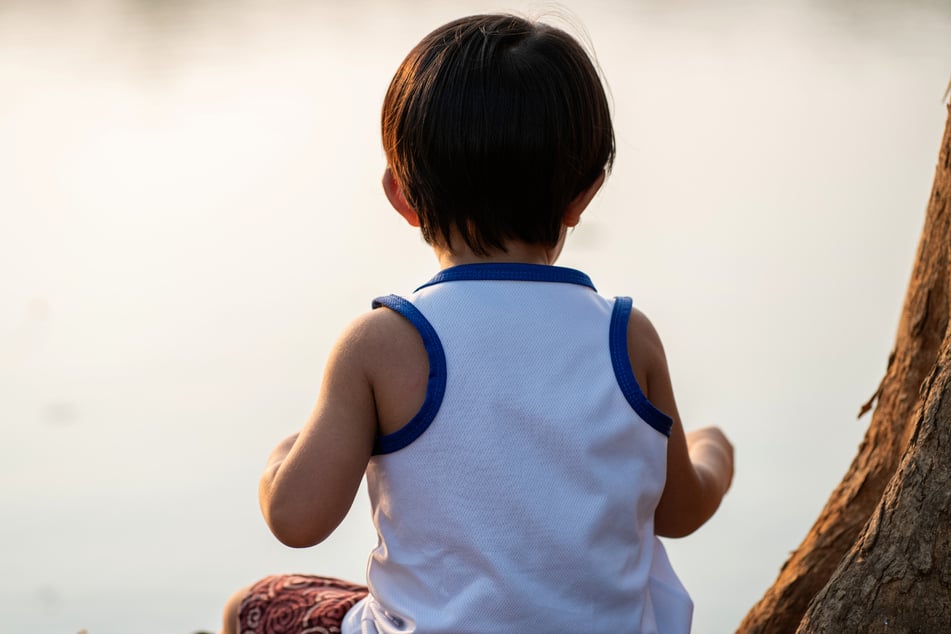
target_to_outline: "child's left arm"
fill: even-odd
[[[628,341],[633,371],[651,403],[672,418],[672,426],[667,445],[667,470],[664,491],[655,512],[655,530],[658,535],[669,537],[683,537],[695,531],[713,515],[730,486],[734,472],[732,444],[718,428],[704,428],[685,433],[676,405],[665,353],[660,339],[647,317],[635,309],[631,312]]]
[[[352,504],[370,456],[377,431],[377,417],[373,393],[366,370],[368,356],[367,317],[355,321],[338,340],[327,363],[316,407],[301,432],[285,439],[272,452],[259,484],[259,500],[264,517],[274,535],[283,543],[292,547],[308,547],[323,541],[341,522]]]

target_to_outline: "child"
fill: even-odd
[[[292,547],[307,547],[324,541],[345,517],[365,473],[379,542],[368,558],[368,588],[320,577],[274,575],[235,595],[226,610],[225,631],[262,631],[425,632],[688,632],[693,605],[673,572],[657,536],[689,535],[714,514],[734,474],[732,446],[716,427],[683,434],[660,340],[650,323],[626,298],[602,298],[583,272],[553,266],[567,236],[601,186],[615,153],[609,108],[598,74],[581,46],[562,30],[503,14],[466,17],[436,29],[416,46],[398,69],[383,103],[382,132],[387,161],[382,186],[393,208],[433,246],[441,271],[408,297],[382,296],[342,334],[329,359],[315,411],[300,433],[285,440],[272,452],[259,486],[265,520],[279,540]]]

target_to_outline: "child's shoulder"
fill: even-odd
[[[655,327],[648,317],[634,306],[631,311],[628,323],[628,331],[627,342],[629,358],[634,375],[645,394],[650,398],[651,379],[657,376],[658,372],[667,373],[667,366],[665,354],[661,339]]]
[[[346,327],[337,344],[338,350],[350,356],[362,367],[364,375],[373,392],[380,432],[386,434],[398,429],[415,415],[425,400],[429,369],[429,359],[420,334],[410,321],[397,312],[386,308],[378,308],[359,315]]]
[[[428,363],[428,358],[420,335],[415,326],[397,311],[382,308],[378,308],[359,315],[347,325],[338,339],[336,346],[337,350],[349,357],[356,363],[363,367],[370,383],[375,383],[375,379],[385,374],[400,373],[421,365],[425,368]]]
[[[344,329],[340,337],[341,343],[357,346],[355,351],[375,357],[376,353],[390,351],[393,346],[402,347],[415,340],[419,340],[419,336],[415,327],[404,317],[396,311],[380,307],[364,312],[352,320]]]

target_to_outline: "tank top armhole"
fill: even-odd
[[[629,320],[632,308],[632,299],[628,297],[616,297],[612,314],[610,328],[610,351],[614,372],[619,386],[626,399],[633,409],[646,423],[659,432],[669,437],[672,425],[672,419],[658,409],[646,398],[633,373],[627,342],[628,336]]]
[[[420,409],[409,422],[395,432],[377,437],[374,442],[373,455],[379,455],[392,453],[408,446],[423,434],[432,422],[441,405],[446,385],[446,361],[442,345],[436,332],[424,315],[409,301],[397,295],[389,295],[373,299],[372,308],[386,307],[402,316],[413,325],[421,337],[429,360],[429,372],[425,399]]]

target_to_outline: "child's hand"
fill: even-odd
[[[734,475],[734,448],[723,432],[717,427],[705,427],[689,431],[685,434],[689,453],[691,461],[697,469],[704,469],[720,485],[721,495],[729,489]]]

